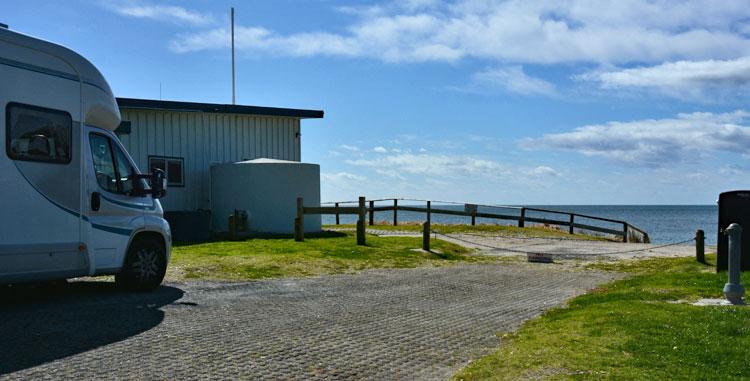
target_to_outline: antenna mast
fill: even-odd
[[[235,87],[235,60],[234,25],[234,7],[231,7],[231,44],[232,66],[232,105],[236,104]]]

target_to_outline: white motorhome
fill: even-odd
[[[164,195],[166,180],[160,170],[150,175],[141,175],[133,161],[113,132],[120,123],[120,113],[109,85],[97,69],[83,57],[64,47],[34,38],[0,27],[0,108],[5,115],[0,119],[0,138],[5,151],[0,157],[0,284],[114,274],[117,283],[129,289],[154,289],[163,280],[171,250],[171,234],[158,199]]]

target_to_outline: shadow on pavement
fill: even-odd
[[[0,286],[0,375],[32,367],[126,339],[155,327],[164,319],[164,313],[160,308],[181,298],[184,292],[176,287],[163,286],[151,293],[131,293],[119,292],[112,282],[60,282],[56,283],[7,286]]]

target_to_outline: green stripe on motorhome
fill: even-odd
[[[43,67],[22,62],[1,57],[0,58],[0,64],[43,74],[78,82],[78,78],[76,75],[56,70]],[[97,88],[105,92],[109,92],[90,80],[82,79],[81,82]]]
[[[80,213],[69,209],[59,204],[51,199],[38,189],[26,176],[23,171],[19,168],[17,163],[13,162],[13,163],[16,168],[18,172],[31,187],[40,195],[45,199],[60,209],[76,217],[76,218],[80,217]],[[85,220],[85,215],[84,218]]]
[[[147,205],[133,204],[120,201],[109,198],[103,195],[101,197],[105,200],[111,203],[121,206],[135,209],[144,210],[155,210],[156,206],[152,199],[152,205]]]
[[[21,175],[34,190],[49,202],[58,208],[76,217],[77,218],[82,216],[78,213],[68,209],[57,203],[49,198],[45,195],[31,183],[31,182],[23,173],[18,167],[17,170]],[[91,226],[95,229],[104,231],[120,235],[131,236],[132,230],[91,223]],[[83,214],[82,219],[88,222],[90,222],[89,218]]]
[[[102,225],[95,224],[91,223],[92,227],[95,229],[104,231],[120,235],[129,236],[130,236],[133,230],[114,227]]]

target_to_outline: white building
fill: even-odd
[[[324,111],[265,107],[121,98],[117,98],[123,122],[116,132],[122,142],[142,171],[158,168],[165,170],[168,180],[168,194],[161,200],[168,219],[178,239],[185,236],[192,237],[207,230],[210,218],[206,213],[212,209],[210,167],[215,164],[232,163],[262,158],[301,162],[301,120],[308,118],[323,118]],[[256,230],[265,230],[256,222]],[[238,189],[238,193],[251,191],[247,189]],[[293,199],[287,207],[295,208]]]

